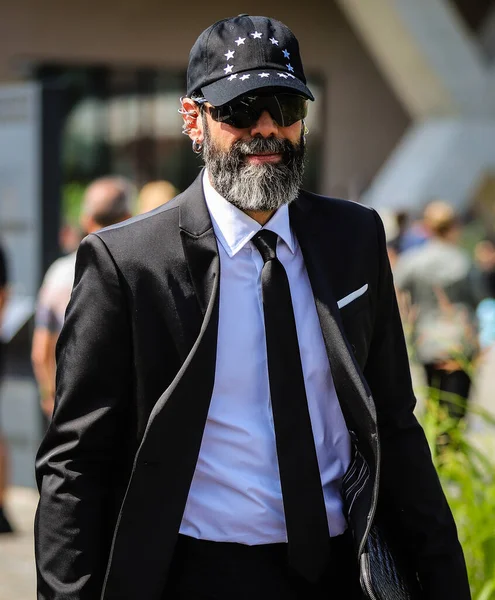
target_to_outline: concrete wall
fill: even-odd
[[[29,66],[45,62],[66,62],[144,65],[185,69],[190,48],[200,31],[218,19],[248,11],[252,14],[266,14],[266,3],[260,0],[245,2],[219,0],[190,2],[181,9],[179,4],[160,0],[70,0],[2,0],[0,26],[0,83],[22,79],[29,75]],[[313,72],[326,80],[326,118],[321,125],[325,133],[325,154],[323,158],[322,192],[355,195],[370,181],[398,141],[408,125],[409,119],[351,29],[332,1],[308,0],[303,5],[282,0],[272,0],[269,9],[270,15],[283,21],[294,30],[299,39],[307,72]]]

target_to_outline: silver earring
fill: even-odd
[[[199,142],[197,140],[193,140],[192,143],[192,149],[194,153],[199,154],[201,153],[203,145]]]
[[[304,120],[302,121],[303,129],[303,142],[306,143],[306,137],[310,132],[307,126],[306,125]]]

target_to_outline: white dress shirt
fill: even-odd
[[[217,356],[214,388],[198,460],[180,528],[181,533],[195,538],[252,545],[283,542],[287,540],[270,396],[260,275],[263,267],[261,255],[250,240],[262,228],[256,221],[221,197],[211,185],[205,170],[203,185],[206,201],[217,239],[220,258],[220,296]],[[307,397],[326,506],[330,535],[340,535],[346,528],[339,483],[350,462],[350,440],[336,394],[310,284],[299,245],[290,227],[288,207],[282,206],[264,227],[278,234],[277,254],[287,273],[291,292]]]

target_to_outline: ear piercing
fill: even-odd
[[[185,96],[180,97],[181,107],[177,110],[182,116],[187,117],[192,117],[197,118],[199,113],[195,110],[186,110],[184,106],[184,102]],[[191,131],[193,123],[191,118],[185,118],[182,127],[182,134],[189,135]],[[193,145],[193,151],[194,149],[194,143]]]

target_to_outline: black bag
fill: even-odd
[[[423,600],[424,596],[415,571],[411,566],[410,561],[405,557],[390,525],[381,518],[380,511],[376,515],[367,538],[364,550],[360,558],[360,585],[368,600]],[[370,475],[370,470],[366,460],[358,448],[357,437],[353,430],[349,430],[353,446],[353,454],[350,465],[342,480],[342,495],[349,519],[353,506],[363,489]]]
[[[392,544],[390,536],[387,541],[385,531],[376,522],[371,528],[366,543],[365,549],[360,559],[360,581],[362,589],[369,600],[422,600],[424,596],[415,572]]]

